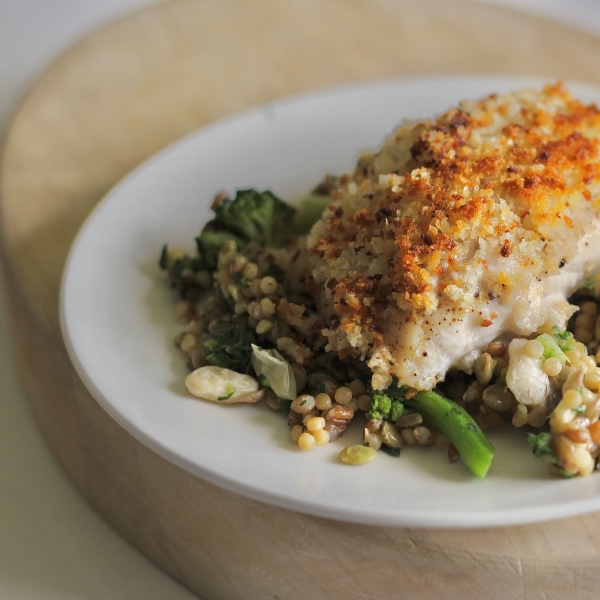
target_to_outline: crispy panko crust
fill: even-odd
[[[325,290],[324,305],[329,306],[328,349],[367,358],[374,374],[373,387],[385,388],[395,375],[401,383],[428,390],[445,376],[446,371],[505,331],[525,336],[551,321],[563,322],[574,312],[563,298],[545,302],[550,278],[557,275],[582,252],[581,240],[597,233],[600,210],[600,161],[598,155],[600,113],[595,105],[585,106],[570,95],[559,83],[537,91],[526,90],[502,96],[493,95],[479,102],[467,102],[433,120],[401,125],[377,153],[362,156],[353,174],[342,177],[332,195],[334,201],[308,237],[308,248],[315,262],[314,279]]]

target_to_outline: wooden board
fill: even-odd
[[[600,584],[600,514],[529,526],[461,531],[368,527],[305,516],[240,497],[194,477],[153,453],[113,422],[84,389],[69,361],[58,328],[58,294],[62,269],[73,237],[91,208],[116,181],[147,156],[191,130],[233,111],[292,93],[338,83],[395,76],[452,72],[522,74],[600,82],[600,39],[526,15],[467,0],[252,0],[176,0],[144,10],[106,27],[74,47],[42,76],[20,106],[6,138],[0,165],[1,250],[19,344],[20,365],[28,395],[52,449],[83,494],[109,522],[165,570],[207,599],[344,599],[385,598],[538,599],[597,598]]]

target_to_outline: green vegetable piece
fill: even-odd
[[[567,472],[559,463],[558,456],[551,447],[552,435],[550,432],[542,432],[538,434],[528,433],[526,438],[532,449],[533,455],[541,459],[545,462],[557,468],[560,475],[566,478],[570,478],[575,476],[575,473]]]
[[[252,344],[256,341],[253,330],[249,327],[247,318],[241,317],[232,318],[229,314],[218,319],[219,333],[215,336],[215,340],[209,340],[205,345],[210,344],[209,349],[211,350],[206,356],[207,361],[214,365],[241,373],[250,373],[252,366]]]
[[[295,235],[294,226],[295,208],[285,203],[269,191],[259,192],[253,189],[237,190],[235,198],[226,199],[216,206],[214,219],[207,223],[196,240],[199,252],[209,268],[216,269],[220,250],[227,241],[232,240],[242,247],[251,241],[267,247],[284,247]]]
[[[557,326],[553,326],[554,334],[553,334],[556,339],[559,346],[563,352],[572,351],[574,348],[576,340],[573,335],[570,331],[561,331]]]
[[[168,266],[168,246],[166,243],[162,248],[159,260],[159,267],[163,270],[167,270]]]
[[[557,464],[558,458],[557,454],[551,449],[551,441],[552,435],[548,432],[542,432],[538,434],[528,433],[526,436],[527,441],[530,445],[534,456],[541,458],[552,464]]]
[[[281,409],[286,416],[288,415],[291,409],[291,407],[292,401],[285,400],[278,397],[277,396],[277,401]]]
[[[535,457],[540,458],[550,465],[556,467],[561,475],[566,478],[573,477],[574,474],[568,472],[561,467],[558,461],[558,456],[551,447],[552,435],[550,432],[542,432],[538,434],[529,433],[525,436],[532,449],[532,451]]]
[[[404,405],[401,401],[397,400],[393,400],[389,416],[389,421],[396,422],[400,418],[404,410]]]
[[[193,257],[186,255],[175,260],[171,266],[169,266],[168,253],[168,245],[165,244],[162,249],[159,260],[159,267],[163,270],[167,270],[171,284],[171,287],[177,289],[182,299],[192,299],[196,297],[201,293],[203,288],[198,284],[197,273],[207,268],[199,256]]]
[[[209,270],[216,270],[218,265],[218,257],[221,249],[227,242],[231,240],[235,241],[238,245],[242,245],[242,240],[237,236],[225,230],[219,228],[214,221],[210,221],[204,228],[201,234],[196,239],[197,248],[199,253],[203,258],[206,265]]]
[[[298,211],[296,214],[294,224],[296,232],[300,235],[308,233],[316,222],[321,218],[325,209],[332,201],[331,197],[322,195],[311,194],[302,199],[298,206]]]
[[[558,359],[563,365],[568,361],[567,357],[562,350],[559,345],[555,337],[545,333],[537,337],[537,340],[541,342],[544,347],[543,359],[545,359],[553,357]]]
[[[424,419],[445,434],[458,451],[465,465],[479,478],[484,478],[488,471],[495,453],[494,447],[473,419],[466,411],[450,400],[434,392],[427,392],[421,391],[405,402],[405,406],[413,408],[423,415]]]
[[[391,421],[395,421],[399,419],[403,411],[404,407],[401,400],[393,398],[386,394],[376,394],[373,395],[373,403],[366,415],[366,419],[372,419],[379,418]]]
[[[370,409],[366,414],[366,418],[369,419],[384,418],[385,415],[389,414],[391,407],[392,399],[385,394],[373,394],[373,402]]]
[[[389,455],[396,458],[400,457],[400,448],[392,448],[384,444],[380,448]]]
[[[237,272],[232,275],[232,280],[235,285],[239,285],[242,287],[246,288],[250,286],[250,281],[244,277],[242,273]]]
[[[218,397],[217,400],[220,401],[228,400],[235,393],[235,389],[233,385],[231,383],[227,383],[225,387],[226,396]]]
[[[586,289],[592,291],[593,291],[595,286],[596,281],[596,277],[592,275],[592,277],[587,278],[584,282],[580,287],[580,289]]]
[[[270,387],[270,384],[268,378],[264,375],[259,375],[257,378],[261,386],[266,387]]]

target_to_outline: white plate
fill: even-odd
[[[355,468],[338,463],[337,454],[345,444],[359,442],[359,431],[350,431],[337,442],[305,454],[291,443],[285,417],[263,406],[221,406],[191,398],[184,385],[185,357],[173,347],[172,338],[179,329],[172,318],[176,301],[156,263],[164,242],[194,250],[193,239],[209,216],[209,206],[215,193],[247,187],[270,189],[285,199],[294,199],[309,191],[326,174],[350,171],[361,151],[377,148],[383,139],[403,118],[430,117],[462,100],[541,83],[530,79],[475,77],[445,77],[361,84],[312,93],[256,108],[193,133],[143,164],[113,189],[91,215],[76,239],[64,275],[61,315],[64,335],[72,360],[88,389],[114,419],[149,447],[189,472],[233,491],[275,505],[325,517],[370,524],[440,527],[494,526],[557,518],[600,509],[600,475],[568,480],[549,478],[545,464],[532,456],[522,432],[507,429],[490,436],[498,451],[486,480],[475,479],[460,462],[451,466],[442,452],[434,448],[405,449],[398,460],[381,453],[373,463]],[[600,88],[572,84],[571,89],[585,101],[600,101]]]

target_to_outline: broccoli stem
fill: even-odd
[[[465,465],[479,478],[484,478],[488,471],[495,452],[494,447],[473,419],[466,411],[450,400],[434,392],[425,392],[421,391],[411,398],[405,401],[405,405],[419,411],[427,421],[445,434],[458,451]]]

